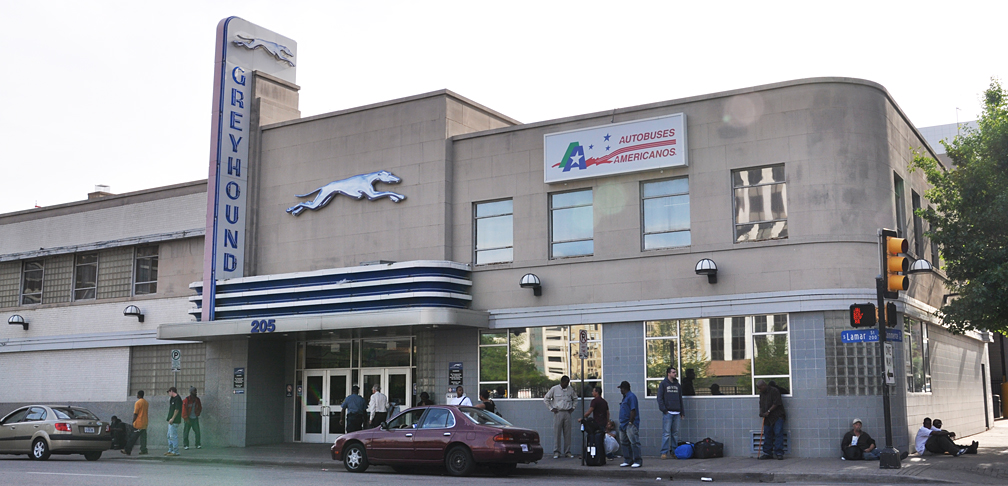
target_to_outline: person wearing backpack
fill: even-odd
[[[661,459],[668,459],[674,452],[679,443],[679,435],[680,423],[684,410],[681,385],[677,379],[677,369],[671,366],[666,368],[666,378],[659,384],[657,399],[658,406],[662,413],[662,424],[663,430],[661,450]]]
[[[879,460],[880,456],[880,451],[876,448],[876,443],[868,433],[862,431],[862,423],[859,418],[855,418],[852,423],[852,430],[847,432],[842,439],[841,446],[842,456],[842,460]]]

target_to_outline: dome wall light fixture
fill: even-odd
[[[539,277],[532,273],[528,273],[523,276],[520,282],[520,288],[532,288],[534,296],[542,296],[541,283]]]
[[[928,261],[924,259],[918,259],[913,262],[910,266],[906,273],[909,274],[922,273],[933,272],[934,268],[932,264]]]
[[[8,320],[8,325],[22,325],[24,330],[27,331],[29,327],[29,324],[21,315],[15,314],[10,316]]]
[[[717,275],[718,269],[716,263],[712,260],[708,258],[704,258],[697,263],[695,269],[695,273],[698,275],[707,275],[709,284],[713,284],[717,283]]]
[[[144,322],[144,315],[136,305],[131,304],[126,307],[123,312],[123,316],[130,316],[137,317],[139,322],[142,323]]]

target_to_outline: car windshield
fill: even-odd
[[[75,419],[82,420],[98,420],[97,417],[87,410],[83,409],[68,407],[55,408],[51,408],[60,420],[71,420]]]
[[[475,423],[482,425],[505,426],[511,426],[511,423],[499,416],[486,410],[469,407],[459,407],[459,410],[468,418]]]

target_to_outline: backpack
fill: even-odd
[[[694,445],[694,457],[701,459],[723,457],[724,453],[724,443],[717,442],[710,438],[705,438],[705,439],[695,444]]]
[[[694,452],[694,448],[693,444],[687,443],[677,446],[674,452],[677,459],[689,459],[693,457]]]
[[[844,459],[849,460],[863,460],[863,452],[861,448],[855,445],[851,445],[846,448],[843,455]]]

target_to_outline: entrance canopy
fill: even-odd
[[[158,339],[172,339],[203,340],[222,337],[257,334],[294,333],[301,332],[342,330],[362,328],[383,328],[405,326],[449,326],[485,328],[489,327],[489,314],[484,311],[438,307],[412,307],[371,311],[362,311],[328,314],[296,315],[254,319],[247,318],[241,319],[218,320],[207,322],[191,322],[159,325],[157,333]]]

